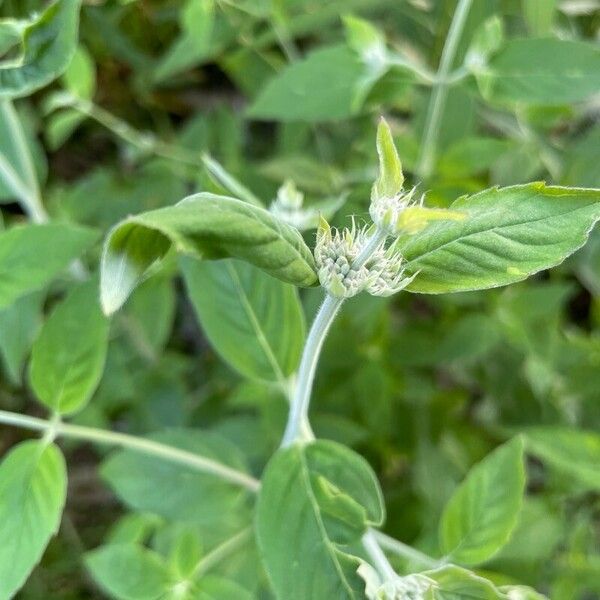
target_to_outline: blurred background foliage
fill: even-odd
[[[466,74],[450,88],[431,156],[423,158],[423,136],[432,85],[426,78],[435,73],[456,3],[451,0],[90,0],[83,4],[78,52],[65,75],[51,87],[15,104],[28,130],[48,212],[55,219],[86,224],[104,230],[128,214],[171,204],[197,190],[222,191],[222,168],[267,205],[276,198],[278,187],[292,180],[310,208],[336,214],[334,224],[347,224],[349,215],[365,216],[377,164],[373,141],[377,116],[384,114],[392,127],[410,184],[418,184],[429,204],[446,206],[457,197],[493,186],[541,180],[556,184],[600,187],[600,69],[584,70],[583,79],[555,90],[534,77],[562,59],[555,41],[598,44],[600,8],[595,0],[475,0],[451,67],[459,70],[476,39],[494,42],[485,29],[501,19],[507,41],[536,40],[527,50],[528,83],[504,88],[489,74]],[[436,297],[403,293],[389,300],[362,296],[348,302],[328,339],[316,385],[313,415],[317,435],[347,443],[367,457],[381,478],[388,509],[387,532],[436,556],[436,526],[444,504],[471,465],[514,432],[530,431],[537,457],[529,463],[529,492],[517,531],[508,546],[483,568],[496,581],[520,580],[559,600],[600,598],[600,437],[572,441],[564,429],[597,432],[600,427],[600,235],[593,234],[588,245],[563,265],[509,288]],[[244,379],[219,358],[203,334],[173,264],[139,288],[113,324],[106,368],[94,400],[74,419],[79,423],[143,434],[168,427],[203,426],[235,443],[233,450],[258,473],[279,442],[286,414],[286,400],[272,385]],[[235,511],[224,521],[187,514],[190,524],[182,525],[180,508],[159,502],[170,480],[156,481],[158,509],[151,502],[118,501],[119,473],[130,468],[143,477],[145,465],[118,465],[111,458],[97,474],[101,452],[68,442],[70,491],[62,529],[19,598],[73,599],[102,597],[79,563],[81,553],[106,539],[149,540],[161,552],[174,554],[191,530],[208,547],[248,521],[249,508],[231,497]],[[38,412],[23,381],[23,366],[44,314],[64,285],[59,279],[49,290],[28,296],[0,314],[1,405],[17,412]],[[249,550],[223,566],[229,576],[267,597],[254,554]],[[41,6],[37,0],[0,0],[0,17],[24,17]],[[18,222],[22,217],[10,193],[0,188],[4,223]],[[321,299],[319,289],[301,293],[308,322]],[[510,52],[501,49],[494,68],[513,69]],[[4,449],[25,434],[4,428],[1,439]],[[312,247],[314,230],[308,229],[305,237]],[[224,511],[221,498],[211,514]]]

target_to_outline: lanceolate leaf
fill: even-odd
[[[28,22],[23,29],[19,23],[19,31],[21,36],[22,54],[20,60],[8,60],[0,63],[0,98],[15,98],[29,95],[58,77],[67,68],[76,48],[79,19],[80,0],[56,0],[39,15]],[[0,33],[9,28],[14,29],[14,22],[0,21]]]
[[[213,346],[234,368],[247,377],[282,382],[297,368],[303,346],[305,331],[304,317],[296,289],[265,274],[254,267],[234,260],[211,262],[202,262],[187,258],[183,262],[183,272],[189,294],[203,329]]]
[[[97,386],[103,371],[108,345],[108,319],[102,314],[97,297],[97,280],[93,279],[72,291],[56,308],[44,324],[40,333],[33,346],[30,368],[30,380],[33,390],[40,401],[54,411],[60,414],[72,413],[82,408],[89,400]]]
[[[306,445],[297,444],[279,451],[270,462],[263,477],[257,509],[257,533],[260,552],[277,597],[282,600],[293,597],[301,598],[354,599],[364,598],[365,582],[357,573],[359,560],[342,549],[340,545],[358,541],[368,525],[382,523],[384,515],[381,493],[374,474],[364,459],[345,447],[332,442],[319,441]]]
[[[523,442],[519,437],[498,448],[473,468],[446,505],[440,525],[440,538],[442,549],[450,558],[452,562],[469,565],[479,564],[494,555],[508,540],[517,522],[525,487],[525,477],[523,460]]]
[[[525,279],[532,274],[558,264],[584,244],[592,227],[600,217],[600,190],[576,188],[548,187],[543,182],[502,188],[493,188],[474,195],[460,198],[451,205],[451,209],[459,211],[466,217],[462,220],[433,223],[420,233],[398,239],[398,247],[407,261],[408,271],[420,273],[407,289],[414,292],[435,294],[497,287]]]
[[[62,224],[47,224],[45,225],[29,225],[16,227],[0,233],[0,308],[6,307],[19,297],[44,286],[94,242],[97,236],[93,230],[77,226]]]
[[[200,258],[215,258],[234,257],[247,261],[279,279],[300,286],[309,286],[317,282],[312,254],[297,230],[277,219],[264,209],[232,198],[206,193],[201,193],[185,199],[176,205],[140,214],[123,221],[111,231],[105,243],[101,268],[101,300],[105,313],[110,314],[118,309],[152,266],[173,247],[180,252]]]
[[[67,479],[64,459],[57,446],[38,441],[26,441],[14,448],[4,459],[0,468],[0,600],[9,600],[24,583],[28,575],[40,559],[49,539],[58,529],[65,500]]]

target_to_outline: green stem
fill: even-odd
[[[371,530],[373,537],[380,547],[388,551],[396,554],[421,565],[427,568],[436,568],[440,566],[440,562],[416,549],[413,548],[381,532],[375,530]]]
[[[459,0],[442,52],[439,68],[436,76],[427,111],[423,137],[420,151],[420,155],[416,170],[417,175],[422,179],[428,179],[432,172],[436,156],[436,149],[442,116],[447,98],[449,83],[448,76],[452,67],[458,45],[472,1],[473,0]]]
[[[215,566],[219,564],[223,559],[237,550],[252,538],[252,527],[247,527],[216,547],[200,560],[194,569],[191,578],[196,579],[206,573]]]
[[[308,426],[308,414],[312,390],[317,366],[322,347],[328,332],[342,304],[344,299],[327,294],[315,317],[305,344],[297,377],[296,385],[290,408],[289,416],[281,447],[286,447],[301,439],[309,440],[313,439],[313,435],[307,433],[311,430]],[[352,265],[354,269],[361,267],[385,240],[388,234],[381,230],[377,230],[372,236]]]
[[[379,573],[383,580],[393,580],[398,576],[386,556],[375,535],[375,530],[370,529],[362,536],[362,543],[364,548],[373,564]]]
[[[196,470],[217,476],[229,482],[243,487],[253,492],[257,492],[261,483],[253,477],[219,462],[193,453],[147,439],[127,434],[43,419],[0,410],[0,423],[43,432],[47,440],[56,437],[63,437],[82,440],[94,443],[112,445],[149,455],[187,466]]]

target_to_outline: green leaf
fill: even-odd
[[[160,461],[154,457],[132,451],[117,451],[102,464],[101,473],[103,477],[127,505],[136,510],[155,513],[169,519],[202,523],[209,523],[239,508],[245,492],[238,487],[224,481],[217,476],[201,472],[192,467],[164,460]],[[188,429],[190,430],[166,430],[151,436],[152,440],[179,448],[207,458],[216,460],[241,471],[248,471],[240,451],[228,441],[214,433]]]
[[[64,224],[47,224],[43,225],[27,225],[15,227],[0,233],[0,309],[5,308],[20,297],[45,286],[85,250],[90,247],[97,237],[93,230],[77,226]]]
[[[87,553],[85,557],[85,563],[95,581],[109,594],[118,600],[156,600],[167,597],[167,593],[176,584],[171,579],[169,572],[161,556],[151,550],[135,544],[109,544]]]
[[[73,413],[81,409],[90,399],[98,385],[103,372],[107,352],[109,325],[99,306],[96,279],[92,280],[77,287],[56,307],[44,324],[32,348],[29,377],[32,388],[39,400],[54,412],[64,415]]]
[[[24,25],[19,24],[21,39],[21,55],[18,60],[0,61],[0,98],[15,98],[29,95],[54,80],[66,70],[76,49],[79,21],[80,0],[57,0]],[[14,28],[14,21],[0,19],[0,33],[10,28]]]
[[[526,428],[524,432],[527,450],[543,461],[562,472],[568,477],[576,479],[585,486],[600,491],[600,435],[590,431],[580,431],[558,426],[538,426]]]
[[[252,600],[256,597],[234,582],[214,575],[210,575],[202,578],[199,582],[195,584],[190,596],[189,600]]]
[[[548,38],[538,39],[516,39],[508,41],[487,65],[475,67],[474,71],[480,91],[487,100],[495,102],[520,102],[543,105],[556,105],[582,101],[600,92],[600,50],[596,44],[577,41]]]
[[[84,46],[79,46],[74,54],[70,63],[67,69],[62,76],[62,81],[66,89],[76,97],[91,100],[96,90],[96,74],[94,60]]]
[[[151,211],[126,219],[112,229],[105,242],[101,267],[101,302],[106,315],[115,312],[125,301],[131,292],[149,272],[150,267],[162,259],[173,245],[177,251],[200,258],[215,258],[234,257],[247,261],[281,280],[301,286],[309,286],[317,282],[313,257],[298,231],[275,218],[266,210],[232,198],[205,193],[188,197],[174,206]]]
[[[372,200],[380,198],[392,198],[399,194],[403,185],[404,179],[401,162],[396,149],[390,128],[385,120],[381,118],[378,125],[376,143],[379,160],[379,174],[377,179],[373,186],[371,196]]]
[[[525,489],[525,477],[523,453],[523,441],[518,437],[495,450],[472,469],[447,503],[440,524],[440,542],[443,552],[447,554],[452,562],[470,565],[475,565],[483,562],[493,556],[508,540],[517,522]]]
[[[5,457],[0,468],[0,600],[8,600],[25,582],[28,575],[39,561],[50,538],[58,529],[66,497],[67,477],[64,459],[57,446],[39,441],[26,441],[13,448]]]
[[[261,556],[277,597],[283,600],[292,594],[298,598],[356,599],[364,597],[364,582],[356,571],[360,563],[356,557],[346,553],[339,545],[358,541],[368,525],[379,525],[383,522],[384,510],[381,494],[375,475],[364,459],[350,450],[333,442],[317,441],[307,445],[297,444],[278,451],[271,460],[263,476],[257,508],[257,537]]]
[[[515,144],[508,140],[486,137],[466,137],[452,145],[443,156],[439,165],[439,170],[442,175],[449,178],[460,178],[478,174],[490,168],[499,157],[515,148]]]
[[[183,259],[182,264],[187,289],[203,329],[209,340],[222,357],[244,376],[283,383],[297,368],[302,350],[305,333],[304,315],[295,288],[272,278],[249,265],[233,260],[213,262],[201,262],[191,259]]]
[[[541,182],[502,188],[492,188],[471,196],[461,197],[450,206],[466,216],[462,220],[433,223],[415,235],[402,237],[396,246],[406,259],[408,272],[419,274],[407,289],[414,292],[435,294],[497,287],[525,279],[534,273],[557,265],[585,243],[591,229],[600,216],[600,191],[591,189],[550,187]]]
[[[436,570],[423,573],[426,576],[436,581],[439,587],[434,591],[432,600],[509,600],[506,595],[502,593],[488,580],[470,571],[457,566],[451,565]]]
[[[9,380],[16,385],[20,385],[22,376],[22,368],[30,349],[42,323],[42,304],[44,299],[43,294],[36,292],[21,298],[0,312],[0,354],[3,358]]]
[[[267,120],[317,122],[349,118],[355,111],[355,100],[365,69],[357,55],[345,46],[331,46],[321,48],[313,52],[306,58],[288,66],[267,83],[248,111],[248,117]]]

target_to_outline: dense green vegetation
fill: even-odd
[[[0,600],[167,599],[178,600],[592,600],[600,598],[600,239],[593,227],[600,218],[600,5],[594,0],[59,0],[0,0]]]

